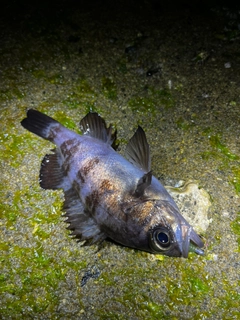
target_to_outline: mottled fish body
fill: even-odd
[[[107,128],[104,120],[96,113],[89,113],[81,120],[80,125],[83,135],[78,134],[64,127],[57,121],[38,111],[30,109],[27,113],[27,117],[21,122],[22,126],[41,137],[54,143],[56,147],[51,154],[47,154],[43,159],[40,171],[40,186],[45,189],[63,189],[65,197],[63,210],[65,211],[69,228],[78,239],[87,243],[95,243],[108,237],[126,246],[154,253],[160,253],[170,256],[187,257],[189,250],[203,255],[203,242],[180,213],[174,201],[163,186],[152,174],[150,168],[150,157],[149,148],[144,131],[140,126],[126,147],[127,160],[114,150],[115,146],[116,133],[112,132],[112,126]]]

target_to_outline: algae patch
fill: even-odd
[[[191,122],[190,122],[186,120],[182,117],[180,117],[176,122],[178,128],[186,131],[193,127],[195,125],[193,121]]]
[[[60,85],[64,85],[65,83],[65,81],[63,75],[59,73],[49,74],[44,70],[38,69],[36,69],[31,72],[33,76],[37,79],[41,79],[51,84]]]
[[[97,99],[97,94],[88,82],[84,79],[78,79],[75,84],[72,88],[71,91],[66,98],[62,103],[68,107],[70,109],[75,109],[79,108],[80,104],[83,109],[85,106],[86,113],[91,110],[95,109],[95,103]]]
[[[211,135],[209,138],[210,145],[215,149],[219,150],[220,152],[230,160],[238,160],[240,159],[239,156],[236,155],[231,152],[230,151],[225,145],[221,142],[220,137],[219,135]]]
[[[105,97],[111,100],[115,100],[117,97],[117,87],[113,80],[112,79],[107,77],[103,77],[102,80],[102,87],[103,93]]]
[[[8,318],[12,317],[21,318],[23,314],[26,318],[33,314],[38,315],[40,319],[43,312],[55,312],[59,303],[59,294],[57,293],[69,270],[76,272],[86,265],[85,261],[77,261],[76,256],[80,254],[71,247],[67,252],[59,240],[56,244],[57,228],[60,222],[61,210],[62,203],[57,191],[49,191],[49,197],[54,198],[50,205],[46,205],[38,186],[33,186],[10,192],[5,191],[6,196],[4,200],[1,204],[0,225],[1,231],[4,236],[0,241],[0,248],[1,252],[0,263],[1,272],[0,277],[0,314]],[[3,186],[0,193],[4,194]]]
[[[236,192],[239,193],[240,191],[240,156],[236,154],[232,153],[226,145],[222,143],[220,134],[216,135],[212,135],[211,133],[211,129],[207,128],[203,133],[203,135],[207,135],[209,140],[210,145],[212,148],[212,150],[208,150],[202,153],[201,152],[201,156],[204,160],[208,160],[211,158],[218,161],[218,166],[220,170],[223,170],[230,169],[231,173],[231,174],[228,178],[229,183],[234,186]]]
[[[233,166],[231,169],[233,176],[234,177],[230,179],[230,181],[234,187],[236,191],[236,192],[240,193],[240,163],[239,166]]]
[[[85,264],[72,263],[70,258],[66,259],[62,257],[60,261],[58,257],[59,252],[55,251],[51,251],[51,256],[44,251],[41,242],[36,242],[36,245],[32,247],[21,247],[13,244],[9,250],[9,254],[5,254],[0,261],[1,265],[0,290],[0,313],[6,317],[14,317],[18,318],[22,315],[28,316],[34,314],[40,317],[43,312],[54,312],[59,304],[59,299],[58,292],[61,283],[64,279],[69,270],[73,266],[80,268]]]
[[[163,89],[157,90],[153,88],[145,88],[147,89],[145,93],[139,96],[134,97],[129,100],[128,104],[133,111],[138,112],[144,114],[144,115],[149,113],[154,116],[155,115],[162,109],[168,109],[174,107],[175,103],[173,96],[169,89]]]
[[[238,248],[238,252],[240,252],[240,212],[238,212],[237,215],[236,219],[230,224],[233,231],[237,237]]]
[[[80,133],[80,131],[78,127],[77,128],[76,124],[70,117],[66,116],[65,112],[61,111],[59,111],[54,114],[54,118],[58,121],[63,125],[68,128],[76,132]]]

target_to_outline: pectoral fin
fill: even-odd
[[[56,149],[52,149],[53,153],[51,154],[46,154],[42,161],[39,178],[40,186],[44,189],[51,189],[55,190],[57,189],[61,189],[61,188],[65,190],[69,189],[71,185],[70,184],[64,171],[62,164],[61,156],[58,150]]]
[[[64,221],[70,224],[67,229],[72,231],[71,235],[75,236],[80,241],[86,240],[90,244],[102,241],[107,237],[104,233],[103,234],[96,223],[85,209],[77,193],[74,188],[72,188],[64,192],[65,198],[63,209],[66,213],[63,215],[68,218]]]

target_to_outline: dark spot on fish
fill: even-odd
[[[64,160],[63,167],[66,173],[69,171],[70,161],[71,157],[77,152],[77,148],[78,148],[80,143],[74,139],[70,139],[72,140],[68,140],[64,142],[63,142],[60,148],[62,153],[64,157]]]
[[[111,209],[110,212],[115,207],[117,207],[117,202],[114,196],[114,194],[116,190],[114,190],[114,185],[111,184],[109,180],[105,179],[101,182],[101,183],[98,189],[92,191],[92,193],[87,196],[86,199],[86,206],[89,211],[93,214],[98,206],[100,205],[102,201],[105,201],[107,205],[105,210]]]
[[[67,140],[62,143],[61,148],[63,154],[65,158],[70,157],[73,153],[76,148],[79,144],[79,142],[77,145],[75,139],[71,139],[73,140]]]
[[[89,160],[85,166],[83,166],[82,171],[84,176],[87,176],[88,174],[94,167],[96,165],[99,163],[99,159],[98,158],[94,158],[90,160]]]
[[[93,190],[93,191],[90,195],[86,196],[86,205],[88,210],[93,213],[96,208],[100,202],[99,191],[97,190]]]
[[[77,174],[77,176],[80,180],[83,184],[85,181],[85,180],[81,172],[81,170],[79,170]]]
[[[101,182],[100,189],[100,191],[103,192],[113,190],[113,186],[110,182],[109,180],[105,179]]]
[[[72,185],[75,190],[79,193],[80,191],[80,187],[77,181],[73,181]]]
[[[65,176],[66,176],[70,169],[70,163],[66,161],[63,163],[63,170],[65,174]]]
[[[56,123],[52,123],[54,124],[51,124],[48,137],[49,140],[52,141],[54,140],[56,136],[58,136],[61,130],[61,127],[58,122],[56,125]]]

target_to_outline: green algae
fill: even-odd
[[[135,290],[135,292],[131,291],[126,292],[128,293],[123,293],[123,295],[119,298],[116,300],[126,307],[131,305],[132,314],[133,312],[138,318],[143,319],[166,319],[165,317],[163,305],[155,303],[147,294],[142,294],[139,292]],[[132,290],[134,289],[133,287]]]
[[[238,212],[237,215],[236,219],[233,222],[232,221],[230,225],[233,231],[237,237],[238,248],[238,252],[240,252],[240,212]]]
[[[33,314],[41,316],[42,313],[54,313],[59,304],[59,300],[57,292],[62,281],[65,281],[66,274],[71,270],[80,270],[87,265],[85,261],[76,261],[75,257],[77,253],[69,250],[67,257],[63,254],[62,259],[60,250],[52,248],[51,254],[45,248],[45,241],[51,242],[54,235],[52,230],[54,225],[60,222],[62,202],[61,192],[57,191],[45,191],[52,200],[48,206],[44,202],[43,194],[38,184],[38,172],[36,172],[36,178],[33,183],[31,180],[26,187],[17,188],[17,184],[21,184],[17,176],[13,178],[14,174],[23,163],[24,157],[28,154],[36,152],[36,145],[45,145],[45,142],[38,142],[31,133],[26,132],[22,135],[16,133],[15,128],[15,121],[12,117],[8,117],[8,123],[5,132],[0,135],[2,155],[1,159],[5,174],[2,179],[0,191],[2,200],[0,206],[0,218],[1,220],[0,227],[4,229],[5,239],[1,237],[0,242],[1,257],[0,262],[0,315],[6,318],[14,318],[29,317]],[[75,129],[76,125],[63,113],[57,111],[56,116],[65,125],[71,128]],[[23,235],[20,227],[24,222],[25,230]],[[28,170],[27,166],[20,169],[23,170]],[[16,237],[19,239],[20,234],[21,241],[14,239]],[[13,175],[10,181],[7,179]]]
[[[53,84],[60,85],[64,85],[65,83],[64,76],[62,74],[58,73],[48,76],[46,80],[50,83]]]
[[[137,279],[143,279],[152,278],[154,271],[147,268],[136,268],[132,261],[128,263],[125,268],[114,270],[101,274],[100,278],[98,282],[105,285],[109,287],[116,286],[115,278],[119,278],[118,282],[122,282],[122,289],[120,293],[119,291],[111,301],[111,306],[106,314],[106,309],[98,309],[97,314],[100,318],[113,319],[118,319],[117,317],[120,311],[119,308],[119,304],[126,310],[125,319],[130,307],[131,308],[130,315],[132,316],[133,314],[140,319],[156,319],[160,317],[164,319],[164,306],[155,302],[154,300],[149,297],[147,293],[144,293],[145,290],[142,290],[142,287],[137,284]],[[141,280],[143,287],[145,281]],[[129,278],[132,281],[128,281]]]
[[[28,224],[35,242],[35,246],[28,248],[14,245],[10,247],[6,242],[0,242],[0,247],[6,253],[0,263],[9,270],[0,276],[0,294],[9,296],[4,299],[4,305],[0,305],[0,312],[5,316],[15,316],[33,314],[39,316],[45,313],[55,314],[59,304],[57,292],[61,283],[65,281],[67,273],[71,270],[77,272],[86,267],[87,261],[72,259],[73,255],[69,249],[65,249],[70,256],[59,261],[56,255],[60,254],[53,249],[51,253],[45,251],[42,242],[46,240],[51,242],[51,233],[45,228],[44,224],[59,223],[61,200],[58,195],[61,193],[54,191],[46,191],[54,200],[50,208],[46,205],[42,206],[42,195],[39,191],[39,187],[25,187],[20,191],[15,192],[13,198],[15,217],[12,226],[16,223],[20,216],[25,217],[24,207],[28,204],[35,214],[28,218]],[[110,301],[105,303],[108,307],[106,313],[106,305],[102,308],[97,308],[92,313],[102,319],[117,319],[120,311],[125,310],[124,318],[133,314],[140,319],[170,319],[167,311],[172,313],[183,306],[193,305],[197,308],[200,300],[212,300],[213,292],[202,262],[202,258],[197,258],[190,254],[189,262],[177,261],[162,256],[155,266],[150,263],[136,267],[136,261],[142,261],[146,259],[148,254],[136,252],[130,249],[125,249],[130,252],[127,259],[122,267],[102,273],[99,280],[94,281],[96,285],[102,288],[116,288],[115,276],[119,278],[123,285],[121,291]],[[236,291],[231,289],[226,296],[225,307],[234,308],[238,297]],[[150,293],[152,289],[157,290],[160,285],[166,286],[166,294],[162,304],[159,299],[153,298]],[[157,279],[160,274],[156,272],[156,268],[166,269],[176,267],[177,277],[165,273],[166,278]],[[201,319],[218,312],[213,308],[206,311],[201,309],[192,319]],[[56,118],[67,126],[72,126],[68,121],[68,117],[63,113],[55,112]],[[13,259],[20,261],[20,268],[12,270],[11,263]],[[12,283],[20,283],[19,289],[15,287]],[[79,292],[79,299],[81,304],[81,296]],[[10,249],[11,256],[7,257]],[[115,307],[120,304],[121,308]],[[141,285],[138,284],[141,278]],[[32,148],[30,143],[30,153]],[[192,265],[187,266],[188,262]]]
[[[227,279],[227,275],[223,272],[222,271],[221,278],[221,285],[222,291],[220,295],[216,298],[212,298],[216,306],[211,314],[211,315],[218,314],[221,309],[222,315],[222,319],[230,319],[229,315],[231,312],[231,319],[234,319],[234,316],[236,316],[235,320],[236,319],[238,319],[239,315],[239,304],[240,294],[238,290],[240,282],[240,281],[238,281],[234,283],[229,283],[231,282]]]
[[[39,225],[46,223],[51,224],[58,223],[61,215],[60,211],[62,206],[61,200],[57,197],[50,208],[46,208],[39,206],[35,207],[34,216],[30,217],[25,213],[24,209],[26,205],[31,206],[36,206],[36,203],[42,203],[42,195],[39,191],[39,187],[35,184],[34,186],[22,188],[13,192],[9,194],[4,192],[4,187],[1,188],[1,192],[3,200],[0,205],[0,218],[3,219],[5,227],[11,229],[15,228],[15,223],[16,225],[18,219],[22,218],[26,219],[26,223],[33,227],[33,232],[37,232],[40,236],[40,228],[38,231]],[[59,194],[55,191],[50,191],[52,196]],[[51,232],[49,229],[49,234]]]
[[[16,133],[15,124],[11,126],[11,120],[9,120],[8,125],[13,129],[5,131],[7,132],[5,133],[0,133],[0,139],[2,155],[2,159],[5,164],[9,164],[12,168],[17,168],[22,164],[23,156],[26,155],[29,150],[32,150],[29,152],[35,153],[36,147],[36,139],[32,139],[32,135],[32,134],[27,132],[23,135],[17,132]],[[30,139],[25,138],[28,136],[31,137]],[[20,118],[19,121],[21,120]]]
[[[40,242],[36,242],[36,247],[26,248],[16,246],[12,246],[11,251],[11,256],[6,255],[4,259],[4,264],[7,271],[0,277],[0,296],[5,294],[4,305],[0,304],[0,313],[5,316],[18,316],[22,314],[26,316],[32,314],[40,314],[48,309],[48,312],[53,312],[58,304],[57,290],[60,284],[64,279],[69,270],[72,266],[80,268],[84,267],[86,263],[74,263],[69,260],[64,259],[60,261],[53,256],[49,256],[44,250]],[[11,262],[14,258],[19,262],[17,270]],[[18,287],[13,284],[18,282]]]
[[[63,75],[59,73],[49,74],[44,70],[40,69],[35,69],[31,71],[31,73],[35,78],[39,80],[41,79],[51,84],[64,85],[65,83],[65,81]]]
[[[111,100],[116,100],[117,96],[117,87],[113,80],[112,79],[107,77],[103,77],[102,80],[102,90],[105,97]]]
[[[39,187],[36,182],[33,186],[23,188],[13,193],[11,202],[7,207],[5,219],[9,228],[15,228],[20,218],[26,218],[26,207],[30,207],[34,213],[26,219],[28,227],[34,240],[32,247],[28,248],[15,245],[9,246],[4,240],[0,245],[4,250],[4,261],[0,261],[9,271],[3,273],[0,279],[0,294],[9,295],[0,309],[1,313],[6,316],[13,315],[19,316],[22,312],[27,317],[27,308],[32,313],[39,315],[49,312],[55,312],[59,304],[58,297],[56,293],[61,283],[65,278],[70,269],[76,272],[86,267],[86,261],[71,261],[72,253],[68,251],[70,257],[61,259],[60,263],[55,249],[50,253],[46,251],[42,245],[46,240],[51,242],[51,224],[57,224],[60,219],[62,202],[59,191],[44,191],[54,200],[50,206],[44,205]],[[202,264],[196,265],[191,254],[192,267],[186,267],[185,262],[182,266],[176,262],[170,262],[177,268],[178,280],[168,274],[166,279],[158,279],[157,273],[150,265],[136,268],[136,261],[146,259],[147,254],[125,249],[130,252],[124,268],[117,268],[112,271],[107,270],[101,274],[100,279],[93,282],[100,287],[116,287],[115,277],[119,277],[123,285],[122,289],[113,300],[114,304],[120,304],[127,314],[132,314],[141,319],[168,319],[169,317],[165,310],[173,310],[173,303],[176,307],[198,304],[200,299],[211,299],[212,290],[209,284]],[[21,149],[25,143],[25,152],[34,152],[34,144],[28,141],[35,141],[31,134],[26,133],[23,139],[10,138],[5,144],[9,146],[8,153],[12,152],[14,148]],[[93,313],[103,319],[117,319],[120,308],[115,309],[114,305],[109,305],[109,310],[106,314],[106,308],[97,308]],[[143,289],[144,286],[157,290],[161,282],[166,286],[166,296],[163,303],[150,295],[151,289],[147,290]],[[54,117],[69,128],[76,129],[76,126],[64,112],[56,111]],[[157,259],[158,263],[155,268],[169,269],[169,259],[160,255],[161,259]],[[20,261],[20,267],[17,271],[10,268],[11,259]],[[20,283],[20,287],[16,289],[11,283]],[[144,279],[141,286],[139,286],[139,279]],[[11,254],[9,260],[7,256],[10,250]],[[20,156],[25,156],[21,151]],[[79,299],[81,304],[81,293]],[[129,306],[132,307],[129,313]],[[205,315],[210,314],[205,311]],[[228,298],[233,296],[234,292]]]
[[[204,132],[203,130],[203,135],[208,136],[209,143],[212,148],[211,150],[208,150],[202,153],[201,152],[201,157],[205,160],[214,159],[218,161],[220,170],[224,170],[228,169],[232,172],[228,179],[229,183],[234,186],[236,192],[239,193],[240,191],[240,162],[239,164],[240,157],[239,155],[232,153],[226,145],[222,143],[220,134],[212,134],[212,130],[208,127]]]
[[[75,83],[75,85],[73,86],[71,91],[67,97],[62,101],[63,105],[65,105],[70,109],[76,109],[80,107],[87,110],[96,108],[95,107],[95,103],[97,99],[97,94],[93,89],[89,83],[84,79],[78,79]]]
[[[61,124],[70,129],[75,131],[79,131],[78,126],[77,128],[76,122],[73,121],[72,118],[68,117],[65,112],[61,111],[56,111],[54,115],[54,119],[55,119],[61,123]]]
[[[206,277],[204,269],[202,265],[198,265],[194,264],[190,265],[184,265],[186,264],[177,266],[178,270],[178,279],[173,278],[169,278],[166,285],[167,287],[167,297],[168,295],[167,303],[169,307],[174,304],[179,305],[184,304],[182,305],[197,304],[198,299],[204,299],[210,297],[212,293],[212,289],[210,284]]]
[[[186,131],[188,130],[195,125],[194,122],[190,122],[186,120],[181,117],[176,121],[176,123],[178,127],[178,128],[182,129]]]
[[[197,308],[200,300],[211,300],[213,292],[212,281],[209,281],[207,273],[204,269],[203,258],[190,253],[189,257],[190,261],[175,259],[164,257],[159,262],[157,258],[152,264],[148,262],[143,266],[141,257],[148,261],[146,253],[134,252],[135,258],[129,256],[125,262],[123,268],[119,267],[102,273],[96,283],[107,287],[116,287],[120,282],[122,288],[121,293],[115,292],[114,296],[111,300],[111,306],[107,307],[110,311],[106,314],[111,319],[115,319],[118,312],[119,302],[126,314],[128,314],[129,306],[131,309],[130,314],[140,319],[169,319],[169,312],[190,305]],[[101,318],[104,314],[103,309],[98,309],[97,314]],[[195,319],[204,319],[199,315],[206,310],[200,310]],[[168,268],[175,270],[174,274],[165,273]],[[159,296],[148,294],[153,291],[159,292]],[[159,268],[163,272],[156,272]],[[162,294],[161,288],[166,292]],[[136,265],[137,260],[140,264]],[[155,296],[154,300],[151,296]],[[206,312],[205,315],[210,313]]]
[[[6,101],[17,98],[19,100],[24,98],[25,96],[25,92],[22,88],[21,91],[17,86],[13,85],[12,84],[11,89],[5,89],[0,90],[0,101]]]
[[[215,149],[217,149],[219,151],[226,157],[230,160],[238,160],[240,159],[239,156],[236,155],[230,152],[230,151],[220,140],[220,135],[211,135],[209,138],[210,145]]]
[[[203,135],[208,137],[210,145],[211,145],[212,149],[211,151],[207,151],[202,154],[202,157],[205,159],[209,159],[209,157],[219,157],[223,156],[222,159],[233,161],[235,160],[239,160],[240,158],[238,155],[232,153],[221,141],[221,134],[213,134],[211,129],[209,128],[208,128],[203,131]]]
[[[61,214],[60,210],[62,205],[60,199],[56,197],[59,192],[48,192],[56,196],[51,207],[40,205],[42,198],[38,188],[33,189],[33,187],[15,191],[10,204],[5,206],[3,211],[1,210],[2,225],[13,231],[12,225],[17,224],[19,219],[25,218],[26,223],[32,231],[33,240],[29,248],[28,241],[28,236],[26,236],[26,243],[23,247],[12,242],[7,242],[1,239],[0,242],[0,249],[2,253],[0,261],[1,272],[0,283],[0,300],[4,301],[4,304],[0,303],[0,313],[5,316],[14,316],[19,317],[22,313],[26,316],[33,313],[40,314],[45,311],[53,312],[59,302],[56,292],[60,284],[64,279],[69,269],[78,270],[86,266],[86,261],[71,261],[75,253],[68,251],[68,258],[62,258],[59,262],[59,250],[52,250],[51,254],[47,253],[42,243],[46,239],[51,242],[52,232],[52,225],[59,223]],[[27,202],[33,209],[34,215],[28,217],[24,211]],[[14,219],[11,217],[14,213]],[[47,230],[44,225],[48,226]],[[13,284],[18,283],[18,286]]]
[[[143,96],[136,96],[130,99],[128,102],[129,107],[135,112],[137,112],[146,115],[144,114],[149,114],[149,113],[154,116],[163,108],[168,109],[174,107],[175,104],[174,99],[171,92],[167,89],[163,89],[157,90],[153,88],[149,87],[146,92],[147,93]]]
[[[126,57],[122,57],[116,62],[118,71],[123,74],[126,74],[128,70],[127,67],[127,61]]]
[[[47,76],[45,70],[39,69],[34,69],[36,70],[32,70],[32,74],[36,79],[40,79],[44,78],[44,80]]]
[[[152,90],[152,95],[153,93],[154,99],[155,97],[160,105],[160,106],[164,106],[164,108],[168,109],[174,107],[175,105],[175,101],[170,90],[168,89],[161,89],[159,90]]]
[[[230,181],[231,183],[234,187],[237,193],[240,193],[240,163],[239,166],[233,166],[231,169],[233,176],[232,180],[231,178]]]
[[[28,211],[35,212],[26,219],[29,231],[35,241],[29,249],[15,244],[11,241],[0,241],[0,249],[4,252],[0,258],[0,263],[4,268],[4,274],[0,274],[0,293],[4,299],[4,304],[0,304],[0,314],[6,317],[37,317],[41,318],[50,313],[58,319],[61,315],[58,310],[60,285],[66,281],[66,275],[74,270],[78,280],[78,273],[87,266],[87,261],[78,261],[79,252],[72,252],[70,248],[63,248],[68,256],[61,256],[60,250],[53,247],[51,252],[44,250],[44,240],[51,242],[51,224],[58,224],[60,215],[60,210],[62,203],[59,192],[45,191],[52,200],[50,207],[44,204],[43,194],[37,185],[37,179],[35,185],[30,187],[24,187],[8,196],[9,203],[0,209],[4,208],[6,215],[1,217],[10,224],[5,225],[11,230],[17,229],[17,223],[22,218],[26,218]],[[106,270],[100,280],[94,283],[100,290],[118,290],[117,297],[112,298],[113,302],[121,304],[126,313],[121,316],[122,309],[106,303],[109,308],[96,309],[93,313],[103,319],[125,319],[134,315],[140,319],[179,319],[178,312],[184,306],[194,306],[196,314],[191,314],[191,319],[204,319],[218,313],[219,307],[226,309],[223,313],[227,320],[229,309],[238,307],[239,294],[225,279],[223,295],[215,299],[211,280],[207,279],[207,273],[204,269],[204,263],[202,258],[198,258],[191,254],[188,262],[174,261],[163,256],[159,256],[157,264],[151,262],[141,265],[142,261],[148,258],[146,254],[135,254],[135,251],[127,250],[129,255],[125,264],[117,271]],[[26,133],[20,138],[15,134],[6,134],[2,138],[4,149],[4,161],[12,167],[17,168],[21,165],[25,152],[30,154],[36,150],[35,139],[31,133]],[[67,100],[72,108],[80,108],[89,111],[96,110],[94,104],[96,94],[89,84],[85,81],[80,82],[74,89],[72,99]],[[148,93],[148,101],[143,99],[142,112],[149,112],[154,113],[161,100],[161,92],[157,101],[157,93]],[[216,142],[210,145],[216,156],[221,159],[236,161],[227,155],[227,150]],[[58,111],[54,113],[54,117],[69,128],[76,130],[76,124],[63,112]],[[166,294],[162,300],[152,293],[152,289],[157,289],[162,285],[166,285]],[[166,108],[174,106],[173,100],[166,94],[162,92],[163,104]],[[207,310],[199,309],[199,301],[212,301],[212,307]],[[188,130],[188,124],[182,118],[178,123],[181,129]],[[13,260],[20,261],[20,268],[13,268]],[[238,173],[237,166],[231,168],[236,177]],[[166,270],[176,268],[176,274],[172,274]],[[47,102],[43,107],[46,114],[49,107]],[[116,283],[114,276],[120,277],[120,283]],[[8,185],[7,180],[1,182],[4,186]],[[81,303],[81,289],[79,289],[79,300]],[[233,224],[232,228],[237,231],[237,225]],[[148,102],[151,109],[144,108]],[[213,307],[215,302],[217,307]],[[32,181],[28,184],[32,185]],[[222,276],[226,279],[226,275]]]
[[[146,112],[148,113],[150,112],[151,114],[155,113],[155,105],[153,101],[149,98],[143,97],[135,97],[131,99],[130,99],[128,103],[128,104],[134,112],[137,112],[145,114]]]
[[[118,281],[124,282],[120,293],[118,289],[112,298],[104,301],[102,308],[96,307],[92,314],[97,318],[104,319],[121,319],[121,314],[123,315],[122,319],[135,316],[140,319],[173,319],[177,318],[180,310],[190,305],[196,308],[195,314],[188,314],[193,319],[203,319],[218,314],[219,308],[223,309],[222,314],[227,315],[227,308],[233,310],[231,314],[234,314],[234,308],[237,308],[239,296],[235,287],[230,286],[225,275],[223,285],[224,285],[222,297],[216,298],[213,294],[214,287],[213,284],[214,279],[209,280],[202,264],[192,261],[190,265],[187,263],[178,263],[176,260],[166,259],[151,269],[151,264],[146,268],[138,267],[137,269],[135,263],[136,259],[131,260],[130,255],[127,263],[121,273],[111,269],[103,275],[101,275],[99,280],[94,281],[97,286],[116,286],[115,277],[120,277]],[[65,260],[61,263],[61,272],[53,271],[54,259],[45,254],[43,250],[38,248],[33,250],[33,262],[37,269],[32,269],[31,276],[26,272],[21,275],[22,288],[17,290],[10,284],[9,280],[6,276],[0,278],[0,285],[5,284],[4,291],[19,297],[18,301],[11,302],[7,305],[8,309],[2,307],[3,315],[8,315],[19,314],[21,309],[25,310],[26,306],[39,315],[48,309],[48,311],[54,311],[58,304],[57,298],[55,294],[59,284],[65,278],[69,266],[74,267]],[[160,268],[165,271],[168,266],[172,268],[176,267],[177,277],[174,274],[166,279],[157,279],[156,268]],[[158,301],[149,294],[153,289],[157,291],[160,286],[166,286],[167,291],[164,296],[160,296]],[[29,292],[33,287],[38,289],[40,282],[42,287],[41,295],[34,301],[33,296],[29,296]],[[212,303],[212,307],[207,309],[198,309],[199,301],[203,299]],[[82,264],[74,265],[76,270],[87,266]],[[29,255],[30,251],[25,250],[25,255]],[[31,262],[29,267],[33,268],[33,263]],[[51,304],[46,307],[50,300]],[[107,281],[103,281],[104,276]]]

